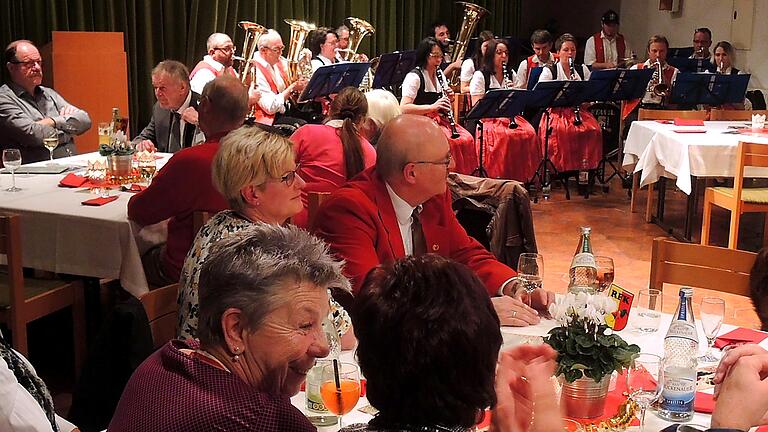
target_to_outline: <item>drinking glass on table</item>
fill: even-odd
[[[21,154],[19,149],[5,149],[2,153],[2,159],[4,167],[11,172],[12,182],[12,186],[4,190],[11,192],[16,192],[22,189],[15,186],[15,172],[20,166],[22,161]]]
[[[517,277],[519,282],[526,292],[528,294],[526,302],[527,306],[531,306],[531,293],[537,289],[542,287],[543,273],[543,255],[536,253],[523,253],[519,255],[517,270]]]
[[[53,153],[56,147],[58,146],[59,142],[57,137],[55,136],[51,136],[53,137],[44,138],[43,140],[44,146],[48,149],[50,156],[50,161],[53,161]]]
[[[100,145],[104,144],[105,145],[110,145],[110,138],[112,134],[112,127],[111,123],[106,122],[102,122],[98,124],[98,144]]]
[[[335,359],[324,367],[322,373],[321,397],[326,408],[331,412],[337,415],[339,419],[339,428],[343,427],[342,421],[343,415],[349,413],[356,405],[359,399],[361,389],[359,368],[356,364],[347,362],[341,362]]]
[[[645,412],[650,404],[657,400],[661,393],[663,386],[663,375],[662,358],[658,355],[647,353],[639,353],[628,368],[626,372],[627,390],[630,398],[636,402],[640,409],[640,432],[644,431]]]
[[[97,159],[88,161],[87,171],[87,175],[93,191],[95,191],[100,197],[105,198],[109,197],[110,191],[108,183],[107,162],[104,158],[99,158]]]
[[[615,271],[613,258],[605,256],[595,256],[597,271],[598,287],[597,292],[605,292],[610,287],[614,280]]]
[[[633,323],[635,330],[645,333],[651,333],[657,331],[660,323],[663,300],[661,291],[656,289],[643,289],[639,291],[634,309]]]
[[[697,359],[701,362],[712,363],[720,361],[714,354],[712,348],[723,321],[725,310],[725,302],[722,298],[714,297],[703,297],[701,301],[700,314],[700,321],[707,340],[707,349],[706,353]]]

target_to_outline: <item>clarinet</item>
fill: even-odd
[[[580,114],[580,108],[578,105],[574,107],[574,120],[573,125],[577,126],[582,124],[582,120]],[[576,80],[576,73],[573,61],[573,58],[569,57],[570,79],[572,80]]]
[[[503,79],[502,86],[503,89],[509,89],[513,88],[513,84],[510,78],[506,60],[502,64]],[[508,129],[514,129],[518,127],[515,121],[515,117],[511,117]]]
[[[450,108],[445,114],[449,122],[451,129],[451,139],[457,139],[460,135],[457,129],[452,110]],[[436,71],[436,75],[438,80],[440,81],[442,92],[443,97],[448,97],[446,80],[444,75],[442,71],[438,68]]]

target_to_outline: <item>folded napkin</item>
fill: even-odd
[[[84,183],[89,179],[83,176],[77,175],[73,173],[69,173],[59,181],[59,186],[63,187],[67,187],[74,188],[82,187]]]
[[[767,333],[752,329],[739,327],[739,328],[733,330],[716,338],[714,345],[716,348],[721,349],[729,345],[738,345],[748,343],[759,343],[765,339],[768,335]]]
[[[93,206],[100,206],[109,203],[118,199],[118,196],[114,195],[116,196],[105,197],[107,198],[102,197],[91,199],[84,201],[81,203],[82,205]]]
[[[677,126],[704,126],[704,121],[700,119],[688,119],[676,118],[673,123]]]
[[[706,413],[711,414],[714,409],[715,402],[713,398],[713,394],[701,392],[696,392],[695,396],[694,405],[694,411],[701,413]]]
[[[139,184],[135,184],[135,183],[128,186],[124,186],[121,188],[125,191],[130,192],[140,192],[148,188],[147,187]]]

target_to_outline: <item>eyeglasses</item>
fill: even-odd
[[[226,53],[229,52],[236,52],[236,47],[234,46],[229,46],[225,47],[218,47],[214,48],[214,51],[218,50]]]
[[[38,66],[42,67],[43,63],[42,59],[38,60],[20,61],[15,60],[8,62],[14,64],[21,65],[27,68],[31,68],[35,66],[35,64],[40,65]]]
[[[412,161],[408,163],[419,164],[443,165],[447,168],[449,167],[453,159],[451,154],[449,154],[447,158],[442,160],[434,161]]]
[[[285,47],[283,46],[279,47],[266,47],[267,49],[272,51],[275,53],[281,53],[284,51]]]
[[[287,186],[292,186],[297,176],[297,170],[298,172],[300,166],[297,164],[294,170],[287,172],[286,174],[279,178],[279,181],[283,183]]]
[[[443,57],[443,54],[442,53],[438,53],[430,52],[429,56],[432,57]]]

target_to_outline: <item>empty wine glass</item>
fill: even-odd
[[[12,180],[12,186],[4,190],[11,192],[17,192],[23,189],[16,187],[15,180],[15,172],[21,165],[22,161],[21,154],[19,149],[5,149],[2,153],[2,159],[4,167],[11,172]]]
[[[712,349],[716,337],[722,324],[725,312],[725,302],[722,298],[712,297],[704,297],[701,302],[700,315],[700,321],[707,340],[707,349],[706,353],[698,358],[699,362],[713,363],[719,360],[714,354]]]
[[[641,333],[652,333],[657,331],[660,324],[663,301],[663,297],[660,290],[652,289],[641,289],[636,297],[631,318],[634,328]]]
[[[647,353],[639,353],[628,368],[626,372],[627,388],[630,398],[636,402],[640,409],[640,432],[644,432],[645,414],[647,409],[661,394],[663,386],[663,375],[662,358],[658,355]]]
[[[339,419],[339,428],[343,428],[342,419],[343,415],[349,413],[356,405],[359,399],[361,389],[359,368],[355,363],[343,362],[333,359],[330,364],[324,366],[322,373],[322,383],[320,391],[323,402],[326,408],[331,412],[337,415]]]
[[[605,256],[595,256],[595,260],[597,268],[598,287],[597,292],[605,292],[610,287],[614,280],[615,272],[614,262],[612,258]]]
[[[531,307],[531,293],[537,289],[542,287],[543,273],[543,255],[536,253],[522,253],[519,257],[517,266],[518,280],[527,293],[526,304]]]

